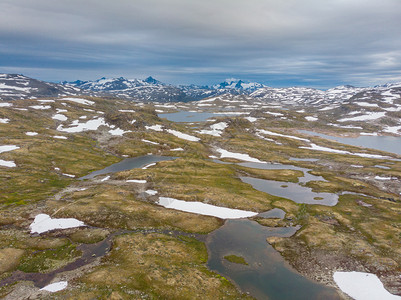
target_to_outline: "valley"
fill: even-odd
[[[106,95],[101,88],[85,90],[84,82],[54,95],[34,94],[2,97],[0,105],[0,297],[7,299],[29,298],[34,299],[145,299],[154,298],[177,299],[293,299],[291,292],[306,289],[309,293],[294,293],[300,299],[350,299],[341,287],[340,272],[363,272],[376,275],[390,294],[401,296],[401,183],[401,155],[397,146],[382,148],[380,138],[392,139],[390,146],[401,142],[401,85],[394,84],[369,88],[339,87],[324,91],[302,88],[273,88],[228,82],[215,88],[194,88],[177,103],[166,97],[157,102],[156,90],[164,94],[166,87],[151,77],[142,82],[141,93],[121,89]],[[46,225],[57,224],[40,232],[31,229],[35,218],[41,214]],[[63,289],[53,293],[42,288],[56,282],[67,282]],[[367,148],[349,141],[358,138],[375,139]],[[171,97],[189,89],[169,86]],[[297,283],[284,295],[288,277]],[[66,228],[64,219],[80,221]],[[14,85],[14,92],[20,94],[22,85]],[[280,271],[265,274],[265,270],[274,268]],[[279,292],[266,282],[273,281]]]

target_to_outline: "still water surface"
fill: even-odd
[[[307,279],[294,270],[281,256],[272,246],[267,243],[266,238],[271,236],[288,237],[294,234],[299,229],[294,227],[278,228],[272,228],[261,226],[257,222],[248,220],[227,220],[224,225],[212,233],[208,235],[206,244],[208,248],[209,254],[208,267],[224,276],[231,278],[242,290],[249,293],[254,297],[258,299],[284,300],[303,299],[313,300],[316,299],[339,299],[338,295],[335,290]],[[236,255],[244,258],[249,265],[231,263],[223,258],[228,255]]]
[[[337,292],[333,289],[307,279],[293,269],[272,246],[267,243],[266,238],[272,236],[291,237],[300,227],[271,228],[259,225],[257,222],[244,219],[239,220],[227,220],[224,225],[206,237],[206,243],[209,255],[208,264],[209,268],[233,280],[240,289],[259,299],[278,299],[282,300],[293,299],[328,299],[339,299]],[[135,158],[129,158],[101,170],[96,171],[79,179],[89,179],[98,175],[122,171],[141,167],[154,162],[177,159],[176,157],[147,155]],[[261,213],[259,217],[272,218],[281,218],[285,217],[285,212],[279,209],[274,209],[269,212]],[[231,254],[243,257],[249,265],[234,264],[226,260],[223,257]]]
[[[336,141],[344,144],[374,149],[384,151],[401,155],[401,137],[387,136],[360,136],[352,138],[353,137],[336,137],[315,132],[306,130],[299,130],[299,132],[321,137],[327,139]]]
[[[193,111],[178,111],[180,112],[170,113],[164,113],[158,114],[158,117],[167,119],[167,120],[175,122],[203,122],[210,118],[222,116],[236,116],[238,115],[234,112],[229,113],[229,111],[222,113],[199,112]]]
[[[122,160],[122,161],[109,166],[103,169],[95,171],[85,176],[79,178],[80,180],[93,178],[96,176],[105,174],[109,173],[113,173],[127,170],[144,167],[144,166],[155,162],[173,160],[178,157],[163,156],[147,155],[133,158],[129,158]]]

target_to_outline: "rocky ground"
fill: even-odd
[[[0,296],[8,299],[27,298],[91,299],[95,297],[116,299],[149,298],[188,299],[247,298],[233,283],[206,268],[207,250],[201,237],[220,227],[224,221],[218,218],[164,208],[156,203],[160,196],[256,212],[279,208],[286,212],[284,219],[255,219],[264,226],[303,226],[291,238],[272,238],[268,240],[297,271],[321,283],[336,287],[332,277],[334,270],[363,271],[377,274],[391,293],[400,295],[401,253],[399,246],[401,238],[400,203],[401,157],[387,152],[351,146],[298,132],[303,129],[341,136],[345,134],[358,136],[362,133],[398,135],[387,131],[398,126],[400,99],[385,104],[394,108],[389,114],[369,121],[337,121],[344,118],[382,112],[375,107],[365,105],[366,111],[353,115],[351,109],[357,105],[351,101],[329,112],[320,106],[308,107],[269,105],[242,96],[221,98],[184,104],[161,104],[151,105],[120,100],[93,98],[62,98],[17,100],[0,105],[0,147],[2,146],[0,173]],[[293,170],[263,170],[237,165],[241,157],[223,157],[219,149],[248,155],[248,159],[285,164],[309,169],[312,175],[323,177],[325,181],[310,181],[304,184],[317,192],[337,193],[340,197],[336,206],[298,204],[291,200],[259,191],[240,180],[240,175],[283,182],[298,182],[304,172]],[[145,169],[139,168],[83,180],[78,178],[127,158],[150,154],[178,157],[173,161],[164,161]],[[35,216],[42,213],[55,218],[76,218],[88,226],[33,234],[29,228]],[[211,122],[175,123],[158,117],[157,113],[202,110],[217,113]],[[45,284],[62,280],[68,282],[68,288],[55,293],[40,290]],[[297,161],[292,158],[311,159],[316,161]],[[213,162],[212,157],[216,157],[226,163]],[[314,145],[324,147],[324,151],[313,149]]]

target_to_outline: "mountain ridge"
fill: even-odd
[[[150,76],[144,79],[127,79],[123,77],[109,78],[103,77],[93,81],[78,80],[71,82],[64,81],[59,83],[52,83],[38,80],[19,74],[0,74],[0,100],[12,100],[26,98],[31,99],[43,97],[76,96],[80,95],[116,97],[135,101],[154,102],[184,102],[195,101],[225,95],[237,96],[242,95],[266,102],[277,102],[290,105],[309,105],[338,103],[350,100],[360,94],[364,98],[363,94],[378,95],[387,91],[401,89],[401,83],[389,83],[372,87],[356,87],[349,85],[343,85],[324,90],[307,87],[293,87],[279,88],[271,87],[255,82],[246,82],[241,79],[229,78],[219,84],[202,86],[193,84],[189,85],[173,85],[164,83]]]

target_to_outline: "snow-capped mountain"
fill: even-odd
[[[231,78],[230,78],[219,84],[215,85],[214,85],[210,88],[217,90],[234,90],[246,92],[250,93],[260,88],[267,87],[264,85],[259,83],[253,82],[246,82],[239,79]]]
[[[88,92],[80,89],[74,86],[46,82],[27,77],[23,75],[17,74],[0,74],[0,100],[10,100],[26,98],[54,97],[70,95],[77,95],[88,94]]]
[[[366,88],[358,88],[351,86],[339,86],[325,91],[311,88],[300,87],[280,88],[273,88],[267,87],[261,88],[250,94],[250,96],[259,99],[269,102],[279,102],[285,104],[310,105],[327,104],[331,104],[334,102],[340,103],[351,98],[353,96],[360,92],[366,90]]]
[[[123,77],[115,78],[103,78],[93,81],[82,81],[78,80],[73,82],[65,82],[62,84],[69,84],[80,88],[98,92],[106,92],[118,97],[128,98],[132,98],[143,101],[170,102],[183,101],[183,102],[199,100],[207,97],[229,93],[234,94],[248,94],[265,86],[259,83],[247,82],[237,79],[228,79],[221,83],[211,86],[200,86],[194,85],[182,86],[175,86],[163,83],[150,76],[144,80],[138,79],[127,79]]]
[[[150,76],[144,80],[138,79],[127,79],[123,77],[115,78],[104,78],[104,77],[94,81],[83,81],[79,80],[72,82],[64,82],[62,83],[72,85],[81,89],[110,94],[116,97],[144,101],[174,102],[177,101],[189,101],[193,99],[187,99],[186,95],[181,88],[171,85],[165,84],[157,80]]]
[[[401,92],[401,83],[394,83],[366,88],[355,87],[347,85],[335,87],[325,91],[306,87],[274,88],[253,82],[247,82],[237,79],[228,79],[221,83],[210,86],[186,85],[175,86],[163,83],[151,77],[144,79],[127,79],[123,77],[113,78],[103,78],[93,81],[84,81],[64,82],[60,84],[46,82],[15,74],[0,74],[0,100],[9,100],[25,98],[55,97],[69,95],[81,95],[104,96],[128,99],[136,101],[155,102],[184,102],[195,101],[218,96],[226,95],[239,96],[244,95],[256,102],[275,103],[284,106],[304,106],[313,109],[328,109],[332,106],[356,104],[360,102],[367,107],[381,106],[389,110],[399,109],[391,106],[398,99]]]

